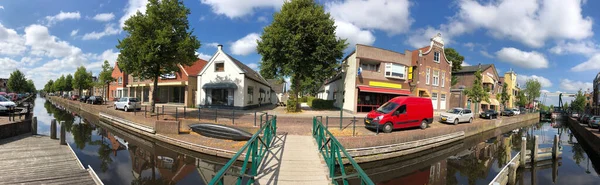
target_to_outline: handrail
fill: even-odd
[[[246,185],[253,184],[257,175],[259,165],[268,150],[271,146],[275,136],[277,127],[276,124],[276,116],[272,116],[272,119],[266,121],[266,124],[257,131],[251,138],[216,174],[209,183],[209,185],[224,185],[224,176],[226,173],[233,165],[240,156],[245,152],[245,158],[241,169],[238,175],[236,184],[240,185],[245,179]],[[250,167],[248,169],[248,165],[251,161]],[[262,137],[260,136],[262,132]]]
[[[313,121],[312,136],[316,139],[318,146],[319,151],[322,155],[329,169],[329,176],[332,180],[332,184],[339,184],[337,180],[341,180],[344,185],[348,185],[349,183],[348,179],[359,177],[361,184],[374,185],[374,183],[345,149],[342,145],[323,125],[321,116],[313,117]],[[356,172],[352,174],[346,174],[346,170],[344,166],[343,160],[344,156],[350,163]],[[336,170],[340,170],[341,175],[336,176]]]

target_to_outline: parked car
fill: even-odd
[[[84,102],[85,103],[89,97],[90,96],[84,96],[86,95],[82,96],[79,98],[80,103],[81,102]]]
[[[63,94],[62,97],[66,99],[68,99],[70,96],[67,94]]]
[[[136,97],[123,97],[118,100],[118,101],[114,103],[115,110],[120,109],[125,110],[123,111],[127,112],[132,109],[141,109],[141,104]]]
[[[514,115],[520,115],[521,113],[522,112],[518,109],[516,108],[512,108],[514,109],[510,109],[513,111]]]
[[[70,98],[70,100],[74,100],[75,101],[79,100],[79,95],[72,95]]]
[[[512,116],[516,115],[514,111],[511,109],[506,109],[500,113],[502,114],[500,115],[505,116]]]
[[[0,113],[7,113],[10,108],[12,108],[16,107],[16,104],[8,99],[2,96],[0,96]]]
[[[18,100],[17,94],[15,93],[8,93],[7,99],[9,99],[10,101],[14,101],[13,102]]]
[[[576,119],[578,120],[578,121],[584,124],[587,124],[592,116],[593,115],[585,114]]]
[[[0,96],[2,96],[6,97],[8,94],[5,92],[0,92]]]
[[[103,98],[100,96],[92,96],[88,98],[86,102],[86,103],[91,104],[102,104],[103,102]]]
[[[452,123],[456,125],[461,122],[467,122],[472,123],[473,119],[473,115],[471,109],[454,108],[445,112],[440,114],[440,122],[447,123]]]
[[[432,123],[433,119],[433,108],[431,100],[432,99],[416,97],[397,97],[390,100],[375,110],[368,113],[365,122],[365,128],[384,130],[382,131],[388,133],[396,129],[414,127],[419,127],[423,129],[427,128],[428,124]]]
[[[590,116],[588,123],[587,123],[590,128],[598,128],[599,124],[600,125],[599,121],[600,123],[600,116],[592,116],[591,118]]]
[[[579,118],[579,114],[577,113],[572,113],[571,116],[573,118]]]
[[[488,110],[487,110],[480,114],[480,117],[483,118],[492,119],[497,118],[498,114],[498,112],[496,110],[490,109]]]

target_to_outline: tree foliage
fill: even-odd
[[[111,82],[115,81],[116,79],[112,77],[112,75],[113,67],[105,60],[102,66],[102,71],[99,73],[98,80],[99,78],[98,82],[100,87],[103,87],[102,96],[102,97],[106,97],[104,93],[108,91],[106,89],[110,88],[109,87]]]
[[[119,68],[136,77],[153,80],[153,85],[152,98],[150,102],[151,111],[154,112],[155,99],[157,98],[158,79],[161,75],[170,73],[175,71],[179,71],[179,65],[191,66],[197,59],[195,52],[200,46],[200,43],[189,28],[189,23],[187,18],[191,11],[184,6],[183,2],[178,0],[149,0],[145,14],[138,12],[126,21],[123,30],[127,31],[127,36],[116,46],[120,51],[118,62]]]
[[[525,88],[525,93],[527,94],[528,98],[528,103],[532,103],[535,99],[540,97],[541,93],[541,85],[539,81],[536,80],[538,79],[529,79],[526,81]]]
[[[27,82],[27,90],[24,92],[28,92],[32,93],[36,92],[36,88],[34,82],[30,79],[28,79]]]
[[[61,92],[65,91],[65,77],[63,74],[61,77],[57,79],[54,83],[54,89],[55,91],[59,91]]]
[[[499,99],[502,104],[504,107],[505,108],[506,108],[506,104],[510,99],[511,95],[508,91],[508,84],[506,83],[504,83],[502,87],[502,90],[500,94],[499,95]]]
[[[582,112],[584,111],[586,104],[586,98],[584,94],[581,89],[580,89],[576,95],[576,96],[571,105],[571,107],[573,111]]]
[[[43,91],[47,93],[54,92],[54,85],[53,87],[54,82],[53,80],[49,80],[45,85]]]
[[[93,81],[91,72],[87,72],[85,67],[84,66],[80,66],[76,71],[74,75],[72,87],[74,88],[72,89],[78,89],[79,95],[82,95],[82,91],[85,89],[88,89],[92,87]]]
[[[473,86],[464,90],[465,95],[470,98],[472,102],[476,103],[475,108],[475,113],[478,113],[479,103],[483,101],[490,102],[489,97],[490,99],[490,94],[485,90],[484,90],[482,82],[482,72],[483,71],[479,70],[475,72],[475,78],[473,82]]]
[[[19,93],[24,92],[28,90],[27,81],[27,80],[24,75],[20,70],[16,70],[11,73],[7,83],[8,90],[11,92]]]
[[[528,101],[527,96],[526,96],[524,91],[519,91],[517,98],[517,106],[521,107],[525,107],[528,103]]]
[[[311,80],[317,82],[321,82],[334,75],[339,69],[339,65],[338,60],[343,57],[343,50],[347,47],[346,40],[338,38],[335,34],[336,27],[329,13],[326,13],[322,5],[318,4],[313,0],[295,0],[293,1],[286,1],[282,7],[280,12],[276,12],[273,17],[273,22],[268,26],[264,28],[263,33],[257,47],[258,53],[262,55],[261,68],[260,72],[264,77],[281,79],[285,77],[291,77],[291,98],[297,102],[298,93],[303,91],[302,88],[307,86],[307,82]],[[298,109],[289,111],[299,111],[299,107]]]
[[[447,58],[447,60],[452,62],[452,72],[456,72],[462,69],[462,64],[464,60],[464,56],[460,55],[455,49],[451,48],[445,48],[444,51],[444,53]],[[452,75],[451,80],[451,84],[452,86],[456,85],[457,82],[458,84],[458,80],[456,76]]]
[[[63,89],[64,87],[63,91],[72,91],[73,89],[73,76],[70,74],[68,74],[65,79]]]

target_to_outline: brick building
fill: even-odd
[[[431,99],[434,110],[444,110],[449,109],[450,100],[449,100],[451,84],[451,80],[452,62],[447,60],[444,51],[444,41],[439,33],[430,39],[430,45],[416,50],[412,51],[413,78],[411,83],[412,89],[412,95],[420,97],[426,97]]]
[[[484,88],[490,93],[490,102],[484,101],[480,102],[480,106],[478,110],[481,111],[487,110],[489,109],[500,110],[500,104],[497,99],[496,95],[501,92],[500,84],[499,79],[496,68],[493,64],[487,64],[483,65],[479,64],[480,65],[468,66],[463,66],[461,70],[452,73],[452,75],[457,77],[458,83],[453,86],[452,85],[452,89],[464,89],[473,87],[473,82],[475,78],[475,72],[481,69],[482,73],[482,84]],[[450,107],[463,107],[468,108],[475,111],[475,102],[473,102],[467,97],[463,93],[463,91],[453,91],[450,100]]]
[[[109,85],[108,90],[109,88],[108,100],[114,100],[114,99],[127,96],[128,92],[127,85],[128,81],[128,77],[127,73],[126,73],[118,67],[118,63],[116,61],[111,76],[116,80],[112,82]]]

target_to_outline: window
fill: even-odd
[[[435,62],[439,63],[440,59],[440,53],[436,51],[435,53],[434,51],[434,62]]]
[[[441,94],[440,100],[442,101],[446,101],[446,94]]]
[[[398,114],[405,114],[407,110],[407,106],[405,105],[400,106],[397,110]]]
[[[445,87],[445,72],[442,72],[441,85],[441,87]]]
[[[434,86],[438,86],[439,84],[439,70],[433,70],[433,80],[432,85]]]
[[[119,77],[118,80],[118,84],[122,84],[122,79],[123,81],[122,77]]]
[[[406,75],[405,76],[406,71],[406,67],[403,65],[391,63],[386,63],[385,66],[385,77],[404,79],[405,79]]]
[[[337,91],[334,91],[332,95],[333,96],[333,100],[336,100],[337,95]]]
[[[138,78],[137,77],[133,77],[133,82],[137,82],[138,80]]]
[[[249,86],[247,91],[248,97],[248,104],[252,104],[253,102],[253,94],[254,90],[253,92],[253,87]]]
[[[466,114],[470,114],[471,112],[471,110],[467,109],[466,108],[463,112]]]
[[[218,62],[216,63],[215,64],[215,71],[218,72],[223,72],[224,70],[224,62]]]
[[[380,64],[367,64],[361,63],[361,67],[363,71],[366,71],[379,72]]]
[[[426,71],[426,84],[429,85],[430,83],[430,68],[427,68]]]

